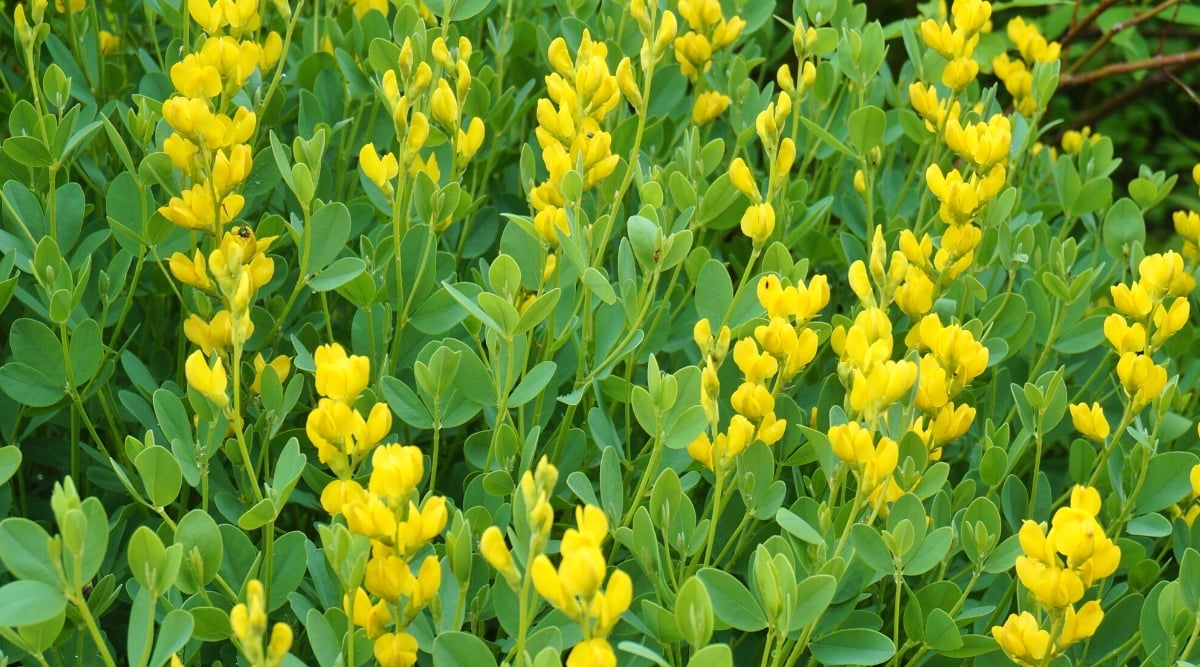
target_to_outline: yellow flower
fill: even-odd
[[[490,526],[481,534],[479,551],[486,561],[503,576],[508,584],[514,591],[519,588],[521,577],[516,567],[504,537],[500,530],[495,526]]]
[[[445,79],[440,79],[437,87],[432,93],[430,99],[430,110],[433,118],[447,128],[457,128],[459,123],[459,103],[454,92],[449,86]]]
[[[1055,652],[1061,652],[1073,644],[1093,636],[1101,623],[1104,615],[1099,602],[1094,599],[1083,604],[1077,612],[1073,607],[1068,607],[1065,614],[1063,627],[1055,641]]]
[[[277,665],[281,664],[292,644],[294,638],[292,628],[286,623],[279,622],[274,625],[268,642],[267,653],[267,665]]]
[[[1145,327],[1138,321],[1131,326],[1123,316],[1114,312],[1105,319],[1103,327],[1105,337],[1119,354],[1132,353],[1141,353],[1146,350],[1147,340]]]
[[[729,174],[731,182],[735,187],[753,201],[756,202],[761,202],[761,196],[751,170],[743,159],[738,157],[731,162],[729,169]]]
[[[692,111],[692,120],[697,125],[704,125],[710,123],[718,117],[728,108],[731,101],[729,97],[721,93],[713,91],[707,91],[697,96]]]
[[[414,446],[395,445],[382,445],[375,449],[372,459],[373,468],[368,487],[371,493],[383,497],[399,499],[403,501],[410,498],[423,476],[423,458],[420,449]],[[390,411],[388,421],[390,427]]]
[[[416,663],[418,646],[417,639],[404,632],[384,634],[375,640],[373,652],[376,659],[382,667],[410,667]]]
[[[568,656],[566,663],[566,667],[615,667],[617,663],[615,653],[606,638],[594,638],[585,640],[574,646]]]
[[[227,380],[225,368],[219,355],[214,366],[210,367],[204,353],[195,350],[188,358],[185,364],[185,372],[189,386],[195,389],[211,401],[219,408],[223,408],[228,405],[229,399],[226,393],[227,389]]]
[[[713,47],[708,38],[693,31],[689,31],[684,36],[676,38],[674,42],[676,58],[684,75],[694,81],[701,75],[707,72],[712,67],[712,53]]]
[[[731,404],[734,410],[748,419],[758,421],[766,414],[773,412],[775,403],[773,395],[765,385],[751,382],[743,382],[731,397]]]
[[[992,626],[991,633],[1007,655],[1016,662],[1023,665],[1032,665],[1041,664],[1051,647],[1051,640],[1049,632],[1040,628],[1034,616],[1028,612],[1023,612],[1019,615],[1011,614],[1003,626]]]
[[[1075,429],[1087,438],[1099,443],[1104,443],[1110,432],[1110,427],[1099,403],[1094,401],[1090,406],[1084,403],[1070,404],[1070,411],[1071,417]]]
[[[774,376],[778,371],[778,361],[772,356],[765,352],[760,353],[753,338],[743,338],[734,345],[733,357],[734,361],[745,377],[745,382],[760,383],[766,379]]]
[[[353,402],[368,384],[370,375],[370,362],[366,357],[355,355],[347,355],[340,343],[319,346],[313,355],[316,366],[316,390],[321,396],[348,403]]]
[[[358,483],[352,480],[334,480],[325,486],[320,497],[320,502],[322,506],[331,516],[341,513],[341,509],[345,504],[363,500],[366,493]]]
[[[1127,352],[1121,355],[1117,368],[1117,373],[1126,394],[1131,399],[1132,407],[1135,412],[1140,410],[1162,393],[1167,381],[1167,372],[1165,368],[1154,363],[1149,356],[1132,352]]]
[[[954,18],[955,28],[970,33],[975,33],[984,29],[990,19],[992,8],[990,3],[985,0],[955,0],[951,11]]]
[[[955,91],[961,91],[974,80],[978,73],[978,63],[971,57],[958,57],[949,61],[944,68],[941,80],[943,84]]]
[[[773,206],[768,202],[750,205],[743,214],[740,224],[742,233],[752,240],[754,247],[762,247],[774,231],[775,223],[775,214]]]
[[[1028,63],[1053,61],[1059,58],[1061,46],[1056,42],[1048,42],[1041,34],[1036,25],[1024,23],[1024,19],[1018,16],[1011,20],[1007,25],[1007,33],[1009,37],[1016,45],[1023,59]]]
[[[361,148],[359,156],[359,167],[368,178],[384,193],[385,197],[391,197],[395,191],[393,183],[399,172],[399,166],[396,157],[390,152],[386,153],[381,157],[377,154],[373,143],[368,143]]]
[[[352,533],[379,540],[392,540],[395,534],[397,525],[394,514],[382,501],[379,497],[371,494],[366,494],[356,501],[345,504],[342,508],[342,513],[346,518],[348,527]]]

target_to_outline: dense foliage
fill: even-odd
[[[1200,469],[1192,302],[1200,253],[1200,172],[1194,139],[1154,152],[1135,124],[1153,117],[1157,136],[1186,136],[1175,102],[1199,103],[1188,80],[1200,8],[1185,2],[852,3],[691,0],[116,0],[33,0],[4,7],[0,51],[0,341],[0,664],[173,665],[725,665],[866,664],[1179,665],[1200,659]],[[1141,94],[1169,103],[1126,106]]]

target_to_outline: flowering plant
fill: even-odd
[[[0,102],[8,119],[0,149],[0,619],[0,664],[519,666],[887,664],[1174,665],[1200,660],[1200,467],[1192,307],[1200,250],[1200,165],[1181,176],[1146,165],[1126,179],[1121,134],[1055,127],[1071,111],[1064,90],[1136,71],[1174,77],[1198,57],[1190,51],[1105,60],[1142,40],[1117,24],[1159,26],[1164,50],[1200,15],[1174,0],[1146,9],[1134,3],[924,3],[918,17],[880,18],[873,2],[796,0],[788,5],[716,0],[219,0],[27,1],[3,9]],[[1146,234],[1167,208],[1175,234]]]

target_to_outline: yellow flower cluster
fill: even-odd
[[[776,73],[776,80],[781,90],[789,94],[798,103],[805,99],[809,90],[815,82],[817,73],[816,66],[812,57],[817,38],[816,28],[798,23],[793,27],[793,50],[797,58],[797,67],[798,77],[794,77],[789,64],[785,63],[780,66]]]
[[[533,472],[527,471],[521,479],[515,510],[523,518],[528,540],[522,551],[529,566],[525,570],[518,566],[500,529],[490,525],[481,536],[480,553],[514,591],[522,591],[527,583],[531,583],[538,594],[554,607],[580,626],[584,638],[572,648],[566,663],[569,667],[616,667],[615,654],[607,638],[621,615],[627,610],[632,600],[632,579],[621,569],[614,569],[603,587],[608,566],[601,546],[610,534],[607,517],[600,508],[590,505],[576,507],[576,527],[565,530],[560,545],[561,558],[557,568],[545,553],[554,520],[550,499],[558,477],[558,470],[543,457]]]
[[[1110,289],[1116,311],[1105,318],[1104,335],[1120,357],[1117,368],[1119,379],[1131,401],[1134,412],[1139,411],[1162,391],[1167,381],[1167,370],[1153,361],[1151,357],[1165,342],[1185,325],[1190,313],[1188,295],[1195,289],[1195,279],[1186,271],[1182,256],[1172,251],[1160,254],[1147,255],[1138,265],[1138,280],[1130,284],[1119,283]]]
[[[358,467],[391,430],[392,414],[384,403],[375,403],[365,417],[354,405],[368,383],[370,375],[369,360],[365,357],[347,354],[340,344],[318,346],[314,356],[316,371],[316,390],[322,398],[307,417],[306,430],[309,439],[317,449],[320,461],[330,467],[339,480],[331,483],[324,489],[321,500],[323,507],[332,515],[338,513],[347,501],[361,496],[362,488],[352,479]],[[410,493],[421,477],[418,473],[415,480],[405,486]],[[420,454],[417,450],[413,456],[420,468]]]
[[[643,36],[643,42],[639,52],[640,67],[644,77],[651,78],[657,64],[670,47],[677,34],[678,24],[675,14],[668,10],[658,13],[658,4],[657,0],[648,5],[646,0],[630,0],[629,11]],[[640,113],[644,113],[647,101],[637,83],[630,58],[626,57],[619,62],[616,75],[621,93]],[[658,24],[655,28],[656,19]]]
[[[235,605],[230,612],[230,624],[235,645],[246,659],[251,667],[279,667],[283,662],[293,641],[293,631],[287,623],[278,622],[272,627],[269,639],[264,648],[264,641],[267,637],[267,615],[265,605],[264,587],[259,579],[251,579],[246,586],[246,602]]]
[[[937,314],[930,314],[921,319],[908,333],[905,343],[909,348],[923,353],[920,361],[915,406],[925,414],[917,418],[911,429],[927,444],[930,460],[940,459],[943,446],[966,433],[973,421],[976,412],[973,406],[953,403],[960,392],[985,370],[988,362],[988,351],[970,332],[957,325],[943,325]]]
[[[553,510],[549,502],[558,478],[558,469],[543,456],[533,472],[525,471],[519,487],[520,496],[515,499],[521,502],[515,510],[521,512],[528,527],[528,542],[524,546],[530,560],[542,554],[548,542],[553,523]],[[527,573],[519,569],[500,529],[490,525],[483,533],[480,540],[480,553],[505,579],[506,583],[515,591],[519,591]]]
[[[183,325],[184,333],[189,341],[200,348],[188,358],[185,368],[189,384],[206,396],[221,409],[228,405],[225,365],[239,364],[242,347],[254,331],[249,309],[259,289],[273,278],[274,262],[265,254],[276,237],[257,239],[247,226],[223,234],[220,244],[206,256],[197,248],[191,258],[181,252],[175,252],[169,259],[170,270],[177,280],[218,299],[223,307],[208,319],[196,314],[190,315]],[[282,381],[290,370],[290,359],[281,355],[269,362]],[[255,359],[256,374],[252,389],[256,394],[260,388],[262,372],[268,364],[259,353]],[[215,366],[210,368],[208,360],[216,353]]]
[[[827,433],[834,454],[842,461],[850,466],[858,481],[860,490],[874,497],[881,491],[890,486],[891,477],[897,465],[899,453],[897,443],[889,437],[882,436],[877,439],[872,431],[855,421],[844,424],[832,426]]]
[[[974,223],[984,206],[998,195],[1005,185],[1006,177],[1005,166],[1011,145],[1011,126],[1008,118],[998,113],[985,122],[961,125],[956,117],[949,117],[945,122],[942,135],[948,147],[973,169],[967,178],[956,167],[945,174],[936,163],[929,166],[925,175],[930,192],[939,200],[939,218],[948,225],[942,236],[935,263],[939,271],[946,270],[952,279],[968,268],[974,260],[974,251],[981,239],[982,232]]]
[[[379,155],[373,142],[364,145],[359,152],[359,169],[390,199],[405,190],[396,186],[397,178],[406,179],[424,171],[435,182],[441,178],[441,170],[434,155],[421,155],[430,135],[430,117],[450,139],[454,156],[450,179],[456,179],[481,147],[485,136],[485,127],[481,118],[475,117],[468,120],[462,115],[463,103],[469,92],[473,79],[469,63],[474,48],[466,37],[460,37],[454,52],[440,35],[432,43],[430,50],[434,62],[445,75],[433,85],[434,69],[426,61],[415,62],[412,40],[405,37],[398,57],[397,70],[387,70],[382,77],[379,90],[392,118],[399,149]],[[428,114],[416,108],[427,97]],[[450,223],[448,219],[434,225],[439,231]]]
[[[563,176],[576,168],[582,178],[582,191],[590,189],[612,173],[620,158],[611,152],[611,135],[600,128],[603,121],[615,109],[621,98],[617,77],[610,73],[607,62],[607,44],[593,41],[586,29],[573,60],[563,37],[555,38],[548,50],[549,61],[555,71],[546,77],[548,98],[539,98],[536,112],[538,124],[535,132],[549,176],[547,180],[535,187],[530,194],[532,208],[535,212],[534,224],[543,241],[552,246],[557,245],[557,229],[565,234],[570,230],[565,207],[567,203],[562,188]]]
[[[726,20],[718,0],[680,0],[677,7],[679,14],[688,24],[691,30],[674,40],[675,55],[683,74],[695,85],[711,67],[714,53],[732,44],[738,38],[745,27],[745,22],[739,15]]]
[[[441,569],[437,555],[427,555],[414,574],[412,559],[445,529],[448,518],[445,497],[432,495],[417,505],[417,487],[424,474],[422,454],[418,448],[393,444],[379,445],[391,430],[391,413],[384,403],[376,403],[365,418],[354,406],[370,380],[369,359],[347,354],[339,344],[320,346],[314,354],[316,391],[323,397],[308,418],[306,430],[321,459],[339,476],[321,492],[321,506],[332,515],[342,514],[351,533],[370,538],[372,550],[366,565],[363,586],[344,596],[343,604],[348,617],[374,641],[374,657],[385,667],[408,667],[416,661],[417,641],[404,630],[438,592],[441,581]],[[352,476],[370,452],[372,468],[366,489]]]
[[[958,0],[953,4],[954,27],[930,18],[921,25],[922,37],[927,44],[949,60],[941,80],[952,92],[942,100],[934,85],[916,81],[909,88],[911,102],[931,132],[936,133],[970,170],[961,172],[957,167],[945,173],[937,163],[929,165],[925,173],[926,184],[939,202],[939,218],[949,226],[942,236],[935,256],[931,241],[908,234],[900,240],[902,250],[912,263],[923,270],[927,279],[939,289],[966,270],[974,260],[974,251],[983,235],[975,223],[983,206],[999,194],[1006,182],[1005,166],[1011,149],[1012,130],[1009,118],[999,113],[981,122],[963,122],[959,94],[976,76],[979,66],[971,57],[980,32],[989,23],[992,5],[981,0]],[[904,311],[911,316],[925,313],[908,297],[917,296],[906,292],[905,299],[909,304]],[[938,289],[930,290],[931,299],[936,299]]]
[[[689,31],[674,40],[674,52],[682,72],[697,90],[691,116],[695,124],[704,125],[713,121],[730,106],[731,99],[723,93],[704,89],[707,84],[704,76],[712,67],[713,53],[732,44],[741,33],[745,26],[744,20],[736,16],[726,21],[718,0],[681,0],[677,7],[679,14],[687,23]]]
[[[1176,232],[1185,240],[1182,250],[1183,256],[1189,261],[1189,267],[1194,267],[1194,263],[1200,258],[1200,214],[1192,210],[1178,210],[1172,215]],[[1193,182],[1200,187],[1200,162],[1193,167],[1192,174]]]
[[[701,379],[701,400],[714,438],[703,432],[687,447],[690,455],[718,475],[725,475],[738,455],[757,439],[770,447],[786,433],[786,421],[775,416],[775,400],[780,391],[814,359],[819,337],[808,325],[828,303],[830,296],[827,278],[822,275],[814,276],[809,282],[785,287],[774,274],[761,277],[757,287],[757,296],[767,315],[767,323],[756,327],[753,336],[741,339],[733,347],[733,358],[744,379],[729,400],[735,413],[723,433],[718,431],[720,420],[718,401],[720,387],[717,373],[730,346],[730,330],[723,326],[718,337],[714,338],[709,321],[703,318],[694,326],[694,339],[704,358]]]
[[[174,132],[163,142],[162,149],[190,185],[158,210],[163,216],[178,226],[203,232],[215,238],[241,211],[245,200],[236,191],[248,177],[252,164],[250,140],[256,129],[256,116],[250,109],[233,104],[233,99],[256,70],[265,73],[274,67],[281,55],[282,39],[277,32],[269,32],[263,44],[241,36],[259,31],[261,22],[257,2],[227,0],[188,0],[189,15],[207,33],[197,51],[189,54],[170,68],[170,78],[177,93],[162,104],[162,115]]]
[[[1033,115],[1037,107],[1037,101],[1033,98],[1032,83],[1033,79],[1031,69],[1036,63],[1054,61],[1059,59],[1061,47],[1057,42],[1048,42],[1041,34],[1036,25],[1027,23],[1020,17],[1016,17],[1007,24],[1007,33],[1009,38],[1016,46],[1021,57],[1017,59],[1010,59],[1006,52],[995,57],[992,62],[993,72],[1004,83],[1006,88],[1013,98],[1016,110],[1027,117]]]
[[[544,553],[538,554],[532,562],[530,574],[536,591],[555,608],[579,625],[583,632],[583,640],[573,648],[567,660],[568,667],[616,667],[615,655],[607,640],[608,635],[632,601],[632,581],[628,574],[615,568],[604,582],[608,564],[601,548],[609,533],[607,518],[601,509],[592,505],[576,507],[576,528],[568,528],[563,535],[560,548],[561,558],[557,569]]]
[[[948,22],[928,19],[921,24],[920,29],[923,42],[948,60],[941,77],[942,83],[956,93],[962,90],[976,78],[979,66],[972,56],[979,40],[979,33],[989,25],[992,8],[990,3],[983,0],[955,0],[952,9],[954,28]]]
[[[993,626],[992,634],[1010,658],[1022,665],[1044,664],[1076,643],[1093,636],[1104,616],[1099,601],[1091,600],[1075,608],[1088,589],[1117,570],[1121,551],[1107,535],[1096,518],[1102,506],[1098,490],[1088,487],[1077,486],[1072,490],[1070,506],[1061,508],[1054,514],[1048,533],[1043,526],[1027,519],[1019,532],[1019,540],[1024,554],[1016,559],[1017,577],[1037,602],[1038,613],[1025,612],[1010,615],[1003,626]]]
[[[909,392],[916,380],[918,365],[908,360],[893,361],[893,326],[886,310],[898,285],[907,273],[907,258],[901,253],[893,253],[886,271],[883,264],[886,251],[881,229],[877,227],[873,241],[869,268],[860,260],[852,262],[848,275],[850,285],[863,306],[849,327],[841,325],[834,328],[830,340],[833,350],[839,356],[838,375],[848,392],[848,406],[853,415],[873,424],[887,408]]]
[[[732,185],[753,201],[741,217],[740,226],[742,233],[751,240],[755,249],[761,249],[774,232],[776,219],[775,205],[771,202],[783,189],[797,155],[795,143],[791,138],[783,136],[783,130],[793,109],[791,96],[785,91],[781,91],[776,99],[757,115],[755,125],[757,134],[766,153],[769,172],[765,197],[759,188],[752,171],[742,158],[735,158],[728,169]]]

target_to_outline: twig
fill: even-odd
[[[1088,27],[1107,9],[1118,2],[1118,0],[1103,0],[1080,21],[1072,24],[1067,33],[1060,41],[1061,46],[1065,49],[1069,44],[1080,32]]]
[[[1116,35],[1124,30],[1146,21],[1169,8],[1178,5],[1181,0],[1166,0],[1158,5],[1142,13],[1132,17],[1127,21],[1116,23],[1101,35],[1081,57],[1071,64],[1068,70],[1068,74],[1075,74],[1085,64],[1105,45]]]
[[[1112,75],[1145,70],[1167,68],[1194,62],[1200,60],[1200,48],[1186,52],[1164,56],[1156,56],[1140,60],[1114,64],[1081,74],[1064,74],[1060,79],[1060,87],[1067,87],[1086,84]]]
[[[1200,96],[1184,82],[1173,72],[1169,70],[1164,70],[1164,74],[1172,81],[1177,84],[1194,103],[1200,106]]]

